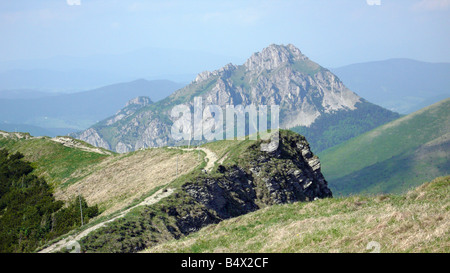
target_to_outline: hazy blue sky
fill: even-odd
[[[206,0],[202,1],[172,0],[158,1],[80,0],[80,5],[69,5],[67,1],[75,3],[79,0],[2,0],[0,4],[0,61],[19,59],[45,58],[57,55],[86,56],[103,53],[116,54],[148,47],[199,50],[233,57],[231,61],[243,61],[253,53],[272,43],[293,44],[312,59],[327,67],[334,67],[352,63],[401,57],[434,62],[450,62],[450,0],[381,0],[381,5],[368,5],[366,0],[252,1],[220,1]]]

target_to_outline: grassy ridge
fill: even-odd
[[[83,150],[67,147],[59,143],[53,141],[48,138],[27,138],[7,137],[0,135],[0,148],[6,148],[12,152],[20,152],[25,155],[25,160],[32,162],[35,169],[34,173],[38,176],[44,177],[46,181],[54,187],[58,186],[65,182],[75,182],[78,178],[71,176],[75,173],[91,165],[99,163],[109,156],[107,155],[84,151]]]
[[[98,205],[102,216],[108,215],[125,208],[134,202],[157,188],[167,184],[176,178],[176,171],[174,167],[179,159],[179,174],[184,174],[203,162],[203,156],[197,156],[197,152],[183,152],[172,149],[160,148],[151,149],[123,154],[115,154],[107,155],[94,152],[84,151],[75,147],[68,147],[47,137],[41,138],[33,138],[29,134],[0,132],[0,148],[6,148],[13,153],[18,151],[24,154],[27,161],[31,162],[34,169],[33,174],[46,180],[52,187],[56,199],[68,201],[80,193],[90,205]],[[93,148],[88,144],[77,140],[73,140],[82,147]]]
[[[322,163],[322,170],[332,189],[339,191],[344,194],[360,192],[401,192],[430,178],[449,174],[449,153],[450,115],[450,98],[379,127],[371,131],[318,154]],[[383,183],[385,186],[377,187],[377,183]]]
[[[341,198],[323,199],[308,203],[297,203],[271,206],[239,217],[223,221],[217,224],[207,226],[198,232],[178,240],[171,241],[146,250],[145,252],[257,252],[371,252],[366,247],[372,241],[379,243],[381,252],[450,252],[450,233],[448,228],[450,224],[450,175],[425,184],[403,195],[356,196]]]
[[[450,140],[430,147],[421,147],[412,151],[403,153],[381,162],[371,165],[349,175],[333,180],[331,184],[335,194],[342,195],[350,194],[355,192],[362,193],[400,193],[406,190],[417,186],[436,177],[449,174],[450,168],[449,152],[450,150]]]

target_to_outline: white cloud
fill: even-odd
[[[445,10],[449,8],[450,6],[450,0],[421,0],[420,2],[416,3],[413,5],[413,9],[419,11],[434,11]]]

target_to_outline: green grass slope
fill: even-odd
[[[33,137],[27,133],[11,133],[0,131],[0,149],[6,149],[12,153],[19,152],[25,155],[25,160],[29,161],[34,168],[33,174],[46,180],[51,186],[57,200],[69,201],[80,193],[90,205],[98,205],[102,215],[109,215],[125,208],[138,201],[175,179],[177,174],[183,174],[190,171],[204,161],[203,156],[197,156],[198,151],[185,152],[174,149],[160,148],[150,149],[123,154],[117,154],[91,145],[82,141],[68,137]],[[174,166],[178,164],[178,171]]]
[[[428,107],[386,124],[337,146],[326,150],[319,154],[322,164],[322,171],[330,186],[335,194],[370,193],[399,193],[433,178],[439,176],[449,175],[450,171],[450,99],[446,99]]]
[[[352,111],[340,111],[333,113],[329,113],[321,115],[310,127],[302,126],[297,126],[289,129],[306,137],[314,152],[319,153],[327,149],[337,145],[366,132],[396,119],[400,117],[400,115],[366,101],[363,103],[356,103],[357,108]]]
[[[37,176],[42,177],[50,184],[54,187],[66,182],[74,182],[69,179],[74,173],[94,164],[100,163],[103,160],[108,157],[111,152],[105,150],[105,154],[86,151],[78,148],[65,146],[60,143],[54,141],[49,137],[33,137],[27,133],[9,133],[0,131],[0,149],[5,148],[12,153],[19,152],[24,154],[26,161],[33,162],[34,172]],[[78,143],[84,147],[103,150],[81,141],[73,139],[73,141]]]
[[[177,240],[173,240],[148,249],[143,252],[186,252],[193,253],[230,252],[369,252],[377,251],[384,252],[441,252],[448,253],[450,249],[450,233],[448,228],[450,224],[450,176],[435,179],[403,195],[358,196],[323,199],[307,203],[297,203],[271,206],[245,215],[208,226],[198,232]],[[375,245],[375,249],[369,246]]]

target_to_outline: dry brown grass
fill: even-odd
[[[57,199],[68,200],[81,193],[90,205],[98,204],[100,209],[103,210],[102,216],[107,215],[122,209],[130,204],[134,199],[139,198],[159,186],[165,185],[176,179],[177,153],[179,154],[178,175],[184,174],[194,169],[199,164],[195,152],[185,152],[181,154],[178,152],[160,148],[156,148],[130,154],[120,155],[109,158],[88,170],[75,174],[78,176],[88,175],[78,182],[65,188],[58,188],[55,194]]]

